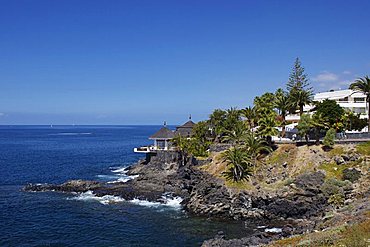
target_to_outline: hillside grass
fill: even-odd
[[[291,163],[296,159],[297,153],[297,147],[293,144],[282,144],[284,145],[280,145],[279,148],[271,153],[266,160],[266,163],[271,164],[275,164],[277,163],[282,164],[286,162],[287,163]]]
[[[354,146],[337,145],[329,151],[324,151],[321,146],[304,146],[298,147],[293,144],[283,144],[267,156],[261,159],[261,163],[257,166],[257,174],[251,176],[250,181],[237,182],[227,181],[223,173],[227,169],[227,165],[225,161],[222,157],[223,152],[211,153],[210,156],[211,162],[200,167],[200,169],[214,176],[223,180],[226,187],[241,190],[248,190],[255,189],[254,183],[258,183],[259,187],[269,191],[281,189],[297,176],[303,173],[320,170],[324,171],[326,175],[326,179],[334,178],[339,180],[343,180],[343,171],[347,168],[360,166],[363,159],[353,162],[348,162],[338,166],[332,159],[336,156],[340,156],[354,151],[360,153],[365,153],[370,152],[370,142]],[[272,177],[276,177],[276,181],[265,182]],[[355,151],[356,148],[361,151]]]
[[[370,156],[370,142],[365,142],[367,143],[358,144],[356,147],[357,152],[363,155]]]
[[[272,243],[267,246],[271,247],[287,247],[300,246],[309,247],[313,246],[317,247],[336,246],[350,247],[354,246],[359,247],[368,247],[370,242],[370,219],[369,219],[361,223],[352,225],[344,225],[333,228],[325,231],[317,232],[296,236],[289,238],[279,240]]]
[[[339,165],[336,164],[332,162],[330,163],[324,163],[319,166],[319,169],[325,171],[326,177],[326,179],[333,178],[335,178],[339,180],[342,180],[343,176],[343,171],[347,168],[352,167],[352,165],[348,163],[347,164]]]
[[[339,156],[346,153],[344,147],[342,146],[336,146],[328,152],[328,156],[331,158],[333,158],[335,156]]]

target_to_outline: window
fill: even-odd
[[[165,140],[157,140],[156,143],[157,143],[157,147],[160,149],[165,149]]]
[[[355,97],[354,100],[355,103],[364,102],[365,102],[365,98]]]
[[[343,98],[339,99],[339,102],[348,102],[348,97]]]

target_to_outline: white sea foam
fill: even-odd
[[[112,168],[112,172],[116,174],[115,177],[116,179],[112,181],[107,182],[109,183],[113,183],[126,182],[133,179],[137,178],[140,175],[127,175],[128,169],[127,171],[127,167],[121,167],[117,168],[116,166],[116,168]]]
[[[126,176],[119,177],[118,179],[113,181],[109,181],[108,183],[113,183],[126,182],[133,179],[138,177],[140,175],[134,175],[130,176],[126,175]]]
[[[134,199],[129,201],[130,202],[134,204],[142,206],[158,208],[161,207],[168,207],[174,209],[181,209],[181,202],[184,200],[180,197],[170,197],[166,195],[163,195],[162,198],[161,202],[152,202],[145,200]]]
[[[161,202],[152,202],[145,200],[134,199],[127,202],[129,202],[138,205],[147,207],[158,208],[164,207],[178,210],[181,209],[181,203],[183,199],[180,197],[170,197],[167,195],[163,195],[161,199]],[[99,202],[105,205],[118,203],[126,201],[125,200],[119,196],[107,195],[101,197],[97,196],[91,191],[86,191],[88,192],[80,193],[71,193],[76,196],[68,199],[68,200],[89,201],[95,201]]]
[[[266,227],[265,232],[272,233],[280,233],[283,231],[281,230],[283,229],[279,228],[273,227],[275,228],[267,228]]]
[[[86,192],[77,194],[78,196],[72,198],[68,198],[71,200],[88,201],[97,201],[105,205],[110,204],[122,202],[125,200],[122,198],[117,196],[107,195],[100,197],[96,196],[92,191],[88,191]]]
[[[115,173],[122,173],[126,174],[127,172],[127,167],[118,167],[120,168],[114,167],[116,168],[112,168],[112,172]]]
[[[257,229],[262,229],[267,228],[267,226],[257,226]]]
[[[96,177],[106,180],[108,180],[117,179],[117,175],[97,175]]]

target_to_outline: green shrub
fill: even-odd
[[[324,146],[332,148],[334,145],[336,135],[336,131],[332,128],[328,130],[323,140],[323,142]]]
[[[343,170],[343,180],[347,180],[353,183],[354,182],[358,180],[361,176],[361,171],[358,170],[354,168],[345,168],[347,169]]]
[[[334,194],[329,197],[328,201],[334,208],[338,208],[344,204],[344,195],[342,194]]]
[[[344,197],[346,191],[350,190],[352,188],[351,186],[351,182],[338,180],[334,178],[329,178],[331,179],[327,179],[321,188],[322,193],[328,198],[329,198],[333,195],[341,195]]]

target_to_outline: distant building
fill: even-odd
[[[355,113],[357,113],[361,114],[361,118],[367,118],[367,114],[369,109],[367,109],[366,99],[366,95],[364,93],[358,92],[353,91],[353,90],[348,89],[346,90],[342,90],[334,91],[334,90],[327,92],[319,93],[314,96],[314,101],[322,102],[323,100],[327,99],[331,100],[335,100],[339,105],[345,109],[350,110]]]
[[[175,137],[175,133],[171,130],[167,128],[166,123],[165,123],[163,127],[151,136],[150,135],[149,139],[154,140],[154,148],[155,146],[157,150],[169,150],[171,146],[169,141]]]
[[[158,151],[168,151],[173,150],[172,146],[171,141],[175,136],[180,135],[187,138],[191,137],[192,133],[192,130],[195,124],[191,119],[191,115],[188,120],[185,124],[178,126],[177,126],[175,131],[173,131],[168,128],[165,121],[164,126],[155,133],[149,137],[149,139],[154,141],[153,145],[149,146],[145,146],[137,148],[134,148],[134,152],[139,153],[155,153]]]
[[[356,92],[352,90],[348,89],[346,90],[332,90],[328,92],[324,92],[315,94],[313,101],[321,102],[327,99],[330,100],[334,100],[342,107],[346,110],[349,110],[355,113],[359,113],[361,118],[367,118],[369,109],[367,109],[366,95],[360,92]],[[289,114],[286,118],[287,121],[294,122],[298,122],[300,118],[299,114]],[[314,105],[309,105],[304,107],[304,112],[310,112],[314,107]]]
[[[176,135],[180,135],[184,137],[190,137],[192,135],[192,131],[195,124],[191,119],[191,115],[190,114],[189,120],[184,124],[180,126],[177,126],[176,129],[175,133]]]

